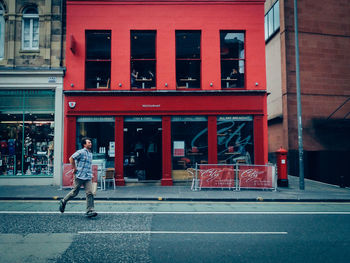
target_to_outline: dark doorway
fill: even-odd
[[[146,121],[141,117],[130,118],[126,118],[124,126],[124,176],[126,182],[136,182],[148,180],[160,180],[162,176],[162,138],[161,117],[158,121],[152,121],[153,118],[158,119],[158,117],[150,117],[151,121]]]

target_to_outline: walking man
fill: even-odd
[[[69,159],[71,165],[73,169],[74,183],[74,188],[62,199],[60,201],[59,209],[62,214],[65,210],[65,207],[68,201],[78,195],[81,186],[83,185],[86,193],[87,211],[85,215],[89,217],[94,217],[98,215],[94,210],[94,199],[92,189],[92,155],[91,150],[92,144],[90,138],[84,137],[81,142],[83,148],[75,152]]]

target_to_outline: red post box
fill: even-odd
[[[278,178],[277,182],[278,186],[283,187],[288,187],[288,181],[287,162],[287,151],[281,147],[280,149],[276,151],[277,165],[277,170]]]

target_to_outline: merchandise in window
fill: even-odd
[[[253,134],[253,118],[250,116],[218,116],[217,119],[217,135],[218,163],[223,164],[233,164],[240,163],[249,164],[254,163],[253,157],[254,159]]]
[[[144,89],[155,89],[156,87],[156,31],[131,31],[131,72],[130,74],[131,88]]]
[[[222,88],[244,88],[244,69],[245,65],[244,42],[244,33],[240,32],[228,31],[220,31],[220,46],[221,68],[221,84]]]
[[[86,89],[108,89],[110,86],[111,64],[111,31],[107,30],[100,30],[96,31],[88,30],[86,32],[86,50],[85,73],[85,85]]]
[[[201,31],[176,31],[176,80],[178,89],[196,89],[200,88],[201,72]]]
[[[185,170],[189,168],[195,168],[196,164],[204,164],[208,162],[208,126],[207,117],[201,116],[180,116],[178,117],[172,117],[171,129],[172,153],[172,168],[173,180],[184,180],[189,173]]]
[[[18,90],[16,91],[0,91],[0,176],[39,176],[44,177],[53,175],[54,145],[54,91],[38,91]]]
[[[22,27],[22,48],[25,50],[35,50],[39,49],[39,17],[37,9],[33,7],[29,7],[24,10],[23,14]]]

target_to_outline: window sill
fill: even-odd
[[[24,50],[22,49],[18,52],[21,53],[28,53],[32,54],[35,53],[33,54],[40,53],[40,50],[39,49],[35,50]]]
[[[146,88],[138,88],[132,87],[131,90],[134,91],[145,91],[152,90],[156,90],[156,87]]]

